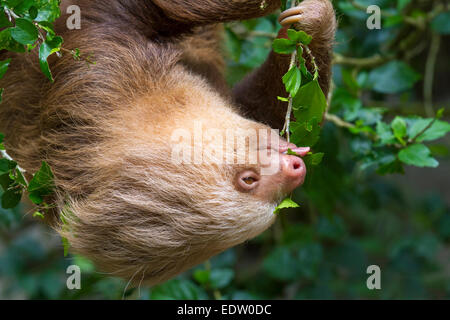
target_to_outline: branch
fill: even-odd
[[[335,115],[327,113],[326,115],[325,113],[325,119],[335,124],[336,126],[345,128],[350,129],[356,128],[357,127],[353,124],[345,121],[339,117]]]
[[[290,121],[292,112],[293,102],[293,98],[291,94],[289,94],[288,100],[288,107],[285,118],[285,122],[283,130],[286,134],[287,142],[290,142]],[[292,54],[290,63],[289,70],[296,64],[297,56],[297,50],[295,50]]]
[[[429,51],[426,64],[424,83],[424,105],[427,116],[431,117],[434,115],[433,102],[433,87],[435,71],[436,64],[437,58],[439,52],[441,40],[441,36],[433,32]]]
[[[395,58],[393,55],[385,56],[378,55],[378,54],[371,57],[363,58],[358,58],[346,57],[338,53],[334,53],[333,62],[334,64],[338,64],[357,67],[362,68],[370,68],[378,66],[383,64]]]
[[[286,134],[287,143],[288,142],[290,142],[290,123],[292,111],[293,103],[293,99],[292,94],[289,94],[288,101],[288,107],[285,118],[285,122],[283,130]],[[290,63],[289,70],[296,64],[297,60],[297,50],[295,50],[291,55],[291,59]],[[298,2],[297,0],[293,0],[291,3],[291,8],[296,7]]]

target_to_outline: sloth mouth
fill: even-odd
[[[310,151],[310,147],[297,147],[295,144],[286,142],[281,142],[277,151],[282,154],[287,154],[289,150],[290,150],[298,155],[298,156],[303,157],[307,155]]]
[[[310,147],[299,147],[293,143],[289,143],[283,140],[281,140],[278,145],[273,146],[269,142],[268,144],[264,146],[259,148],[260,152],[265,150],[269,151],[273,151],[280,154],[285,155],[290,151],[296,154],[297,156],[302,157],[306,156],[311,150]]]

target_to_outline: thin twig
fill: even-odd
[[[285,122],[283,130],[286,134],[287,143],[288,142],[290,142],[290,123],[292,111],[293,103],[293,98],[291,94],[289,94],[288,101],[288,107],[285,118]],[[289,70],[297,63],[297,50],[295,50],[291,55]],[[291,8],[297,6],[298,2],[297,0],[293,0],[291,3]]]
[[[369,68],[378,66],[383,64],[395,58],[393,55],[385,56],[378,55],[378,54],[371,57],[363,58],[358,58],[346,57],[340,54],[334,53],[333,64],[347,65],[362,68]]]
[[[428,117],[434,116],[433,101],[433,88],[436,64],[441,42],[441,36],[438,34],[433,32],[429,51],[426,64],[424,83],[424,103],[425,111]]]
[[[293,98],[291,94],[289,94],[288,100],[288,108],[286,113],[284,129],[283,130],[286,134],[287,142],[290,142],[290,121],[292,112],[293,102]],[[297,56],[297,50],[296,50],[292,53],[291,58],[289,70],[296,64]]]

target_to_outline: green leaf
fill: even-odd
[[[35,19],[35,21],[42,22],[40,21],[54,22],[61,14],[59,6],[60,4],[60,0],[42,0],[40,1],[35,1],[35,5],[37,6],[38,11],[38,15]]]
[[[42,162],[41,168],[34,175],[31,181],[29,182],[28,191],[30,194],[34,193],[35,195],[44,196],[51,194],[53,192],[54,186],[53,180],[54,178],[53,174],[50,168],[46,162]]]
[[[8,190],[10,186],[14,183],[14,180],[11,179],[8,172],[4,174],[0,175],[0,185],[3,189],[4,191]]]
[[[3,61],[0,61],[0,79],[3,78],[3,77],[7,71],[11,61],[11,58],[7,59]]]
[[[25,47],[12,38],[11,31],[14,28],[8,28],[1,31],[0,32],[0,50],[5,50],[9,51],[22,53],[25,52]]]
[[[320,139],[321,127],[316,117],[306,122],[300,123],[293,122],[291,125],[292,131],[291,140],[294,144],[303,146],[310,147],[314,146],[318,141]]]
[[[431,23],[431,26],[433,30],[440,34],[441,34],[445,35],[450,34],[450,12],[444,12],[435,17]]]
[[[190,280],[180,279],[172,279],[160,285],[156,286],[151,289],[151,299],[158,300],[192,300],[207,299],[207,293]]]
[[[242,50],[242,42],[238,37],[235,32],[233,32],[230,28],[226,28],[226,46],[228,49],[227,51],[232,59],[236,62],[238,62],[241,56]]]
[[[315,153],[310,155],[305,158],[305,162],[307,162],[311,165],[313,166],[317,166],[322,162],[324,155],[324,153]]]
[[[398,155],[399,160],[406,164],[415,166],[420,167],[431,167],[436,168],[439,164],[431,155],[430,151],[425,145],[421,144],[414,144],[400,151]]]
[[[274,214],[278,214],[282,209],[289,208],[294,208],[301,207],[291,199],[290,198],[286,198],[275,208],[274,213]]]
[[[0,28],[10,27],[14,25],[9,21],[9,20],[6,15],[4,11],[0,11]]]
[[[61,239],[62,241],[64,253],[64,257],[67,257],[69,252],[70,246],[70,244],[67,238],[62,237]]]
[[[34,20],[36,19],[38,14],[38,10],[35,6],[31,6],[28,13],[31,19]]]
[[[193,277],[199,284],[204,285],[208,284],[210,281],[210,277],[211,271],[209,270],[198,269],[193,273]]]
[[[383,122],[379,121],[377,124],[376,128],[376,132],[382,144],[391,144],[395,142],[395,137],[389,125]]]
[[[39,26],[39,27],[48,32],[49,36],[53,37],[55,34],[55,32],[53,24],[45,21],[43,21],[38,24]]]
[[[11,34],[12,38],[21,44],[26,45],[31,45],[35,43],[38,38],[38,31],[36,27],[33,23],[26,19],[20,18],[15,20],[16,26],[11,29]]]
[[[0,174],[9,173],[9,172],[11,169],[10,164],[10,160],[3,158],[1,158],[0,161]]]
[[[402,92],[413,88],[413,86],[421,77],[421,75],[415,71],[405,63],[401,61],[393,61],[371,71],[369,75],[369,82],[374,91],[387,94],[393,94]]]
[[[318,119],[320,123],[322,119],[327,106],[327,101],[323,93],[317,80],[315,80],[308,83],[300,88],[297,94],[293,99],[294,115],[298,122],[304,122],[309,121],[314,118]]]
[[[58,36],[57,36],[52,39],[53,40],[48,40],[48,39],[43,43],[41,45],[39,50],[39,54],[40,66],[42,71],[47,77],[49,79],[53,82],[53,78],[48,65],[47,59],[50,55],[59,51],[60,51],[62,42],[63,42],[62,38]]]
[[[388,163],[382,164],[380,164],[379,168],[376,170],[377,174],[382,175],[399,173],[400,174],[404,174],[404,170],[402,162],[401,162],[397,159],[393,161]]]
[[[289,29],[287,32],[289,39],[297,43],[302,43],[300,44],[308,45],[311,43],[312,39],[312,37],[303,31],[297,31],[293,29]]]
[[[5,209],[10,209],[14,208],[20,203],[22,196],[22,189],[14,189],[10,190],[7,190],[2,196],[2,207]]]
[[[234,271],[231,269],[226,268],[228,269],[215,269],[211,270],[210,277],[210,282],[211,288],[216,289],[222,289],[226,287],[230,284],[234,277]]]
[[[299,69],[295,66],[294,66],[283,76],[282,80],[285,85],[286,91],[290,93],[292,97],[295,97],[301,85],[301,73]]]
[[[33,5],[35,1],[36,0],[22,0],[24,1],[20,1],[20,2],[18,5],[14,6],[14,12],[17,14],[21,15],[26,13]]]
[[[420,134],[416,139],[417,142],[432,141],[444,137],[450,130],[450,123],[444,121],[436,120],[431,127],[427,129],[424,133]],[[409,138],[414,138],[415,137],[429,126],[434,119],[418,119],[413,121],[413,123],[409,131]]]
[[[278,246],[264,259],[263,266],[264,271],[273,278],[284,281],[297,281],[303,277],[311,279],[317,275],[318,269],[323,257],[323,251],[321,245],[316,243],[307,242],[299,246]]]
[[[33,214],[33,217],[40,217],[38,218],[44,219],[44,215],[40,212],[39,211],[35,211]]]
[[[405,121],[400,117],[396,117],[392,122],[391,125],[392,130],[393,128],[394,135],[397,139],[398,140],[403,144],[405,143],[403,139],[406,136],[407,132],[407,126]]]
[[[274,52],[281,54],[290,54],[296,50],[296,46],[297,46],[296,42],[293,41],[288,39],[275,39],[272,45]]]
[[[29,199],[31,200],[33,204],[38,205],[42,204],[44,201],[42,197],[37,193],[30,193],[29,195]]]
[[[400,11],[404,9],[410,2],[411,4],[411,0],[398,0],[397,3],[397,9]]]
[[[352,70],[348,69],[344,68],[346,69],[342,69],[342,78],[344,82],[349,90],[349,92],[353,94],[356,98],[357,93],[359,89],[359,85],[354,75]]]
[[[16,178],[15,181],[25,187],[27,186],[27,184],[25,178],[22,173],[17,167],[15,170],[15,174]]]

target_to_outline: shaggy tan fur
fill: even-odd
[[[282,195],[279,191],[264,199],[236,190],[233,181],[238,166],[226,165],[175,165],[171,160],[170,134],[177,128],[191,129],[193,121],[200,120],[208,127],[223,130],[230,128],[267,128],[254,120],[277,125],[284,108],[279,109],[276,96],[284,94],[280,80],[287,67],[286,58],[272,54],[265,65],[254,75],[239,85],[232,96],[224,81],[224,65],[220,52],[220,22],[261,16],[276,9],[280,5],[278,0],[265,1],[267,6],[261,9],[261,0],[198,0],[194,1],[170,0],[143,1],[139,0],[72,1],[82,8],[82,31],[65,30],[65,15],[59,21],[57,27],[67,49],[79,48],[82,53],[92,53],[97,64],[93,66],[74,61],[67,53],[61,58],[51,57],[50,65],[56,81],[52,84],[44,78],[38,67],[36,52],[26,55],[14,55],[10,70],[0,84],[5,90],[4,101],[0,106],[0,131],[5,133],[7,150],[29,173],[37,170],[42,159],[49,163],[55,174],[57,210],[46,219],[70,243],[73,251],[91,258],[101,270],[128,279],[133,283],[155,284],[166,280],[224,250],[255,236],[267,228],[274,220],[273,210]],[[317,38],[312,45],[322,67],[322,83],[327,86],[329,78],[330,52],[334,29],[334,16],[330,2],[307,0],[319,9],[318,20],[308,20],[306,24]],[[238,114],[252,115],[253,121]],[[61,223],[60,215],[64,216],[65,224]],[[239,109],[233,104],[233,100],[239,104]]]

